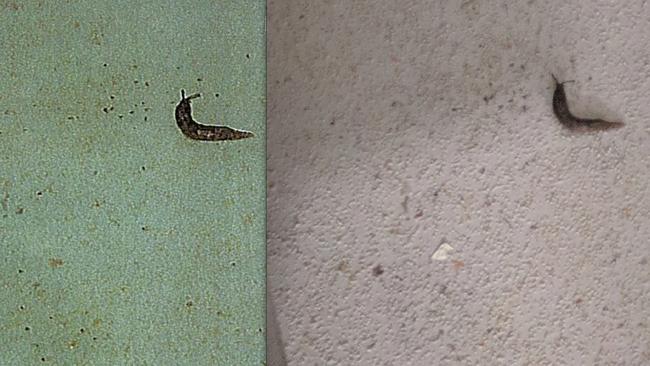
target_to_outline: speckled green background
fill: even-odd
[[[0,1],[0,307],[0,365],[59,365],[264,365],[265,227],[265,2],[260,0],[150,1]],[[182,89],[204,95],[193,103],[195,120],[208,124],[222,124],[255,132],[256,138],[232,142],[208,143],[187,140],[175,126],[174,111]]]

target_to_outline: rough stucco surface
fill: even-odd
[[[268,5],[269,22],[268,67],[268,280],[270,301],[275,307],[279,331],[289,365],[650,365],[650,50],[650,6],[643,1],[560,2],[460,1],[270,1]],[[624,129],[595,134],[572,134],[562,129],[551,113],[552,75],[577,81],[566,87],[575,114],[624,120]],[[431,257],[443,243],[452,247],[444,259]]]

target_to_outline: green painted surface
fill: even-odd
[[[0,1],[0,320],[0,365],[60,365],[264,365],[265,226],[265,1],[220,0],[175,2],[173,1]],[[216,143],[191,141],[182,135],[174,123],[174,107],[180,101],[180,89],[204,95],[193,102],[194,119],[207,124],[222,124],[256,133],[253,139]]]

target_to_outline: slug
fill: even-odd
[[[181,90],[181,100],[176,107],[175,114],[176,121],[179,128],[184,135],[194,140],[209,141],[235,140],[253,137],[253,133],[246,131],[234,129],[226,126],[206,125],[200,124],[193,120],[191,113],[191,99],[200,97],[199,93],[193,94],[186,97],[184,90]]]
[[[556,84],[553,96],[553,111],[560,123],[570,130],[575,131],[596,131],[622,127],[624,124],[621,122],[613,122],[600,119],[591,119],[581,118],[573,115],[570,111],[564,89],[564,84],[570,81],[559,82],[556,77],[552,73],[552,76]]]

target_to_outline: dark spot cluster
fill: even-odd
[[[113,102],[116,98],[114,95],[110,95],[110,102],[105,106],[100,109],[107,114],[113,112],[115,109]],[[118,119],[123,119],[127,114],[134,115],[138,111],[134,109],[130,109],[117,114]],[[132,81],[134,85],[138,86],[143,84],[145,88],[150,86],[150,81],[144,81],[137,79],[135,79]],[[138,65],[134,64],[129,67],[134,70],[138,69]],[[110,65],[107,63],[103,63],[103,67],[107,67]],[[145,122],[149,117],[145,114],[144,118]],[[144,108],[144,112],[148,112],[149,108]],[[144,101],[142,101],[141,104],[144,105]],[[140,107],[137,104],[136,107]]]
[[[133,108],[129,109],[126,113],[118,113],[117,117],[120,119],[124,118],[127,114],[132,115],[136,114],[137,110],[140,109],[145,113],[144,117],[144,121],[147,121],[148,117],[146,113],[150,111],[150,107],[145,107],[146,103],[143,101],[141,101],[140,104],[133,104]],[[102,111],[107,114],[113,112],[115,108],[111,101],[110,104],[106,106],[102,107]],[[116,98],[114,95],[110,95],[110,99],[112,102]],[[149,82],[145,82],[145,86],[149,86]],[[133,82],[137,84],[137,80]]]

